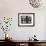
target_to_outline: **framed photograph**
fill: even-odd
[[[18,13],[18,26],[25,27],[33,27],[35,24],[35,13]]]

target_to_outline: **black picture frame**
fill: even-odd
[[[34,27],[35,25],[35,13],[18,13],[18,26],[21,27]]]

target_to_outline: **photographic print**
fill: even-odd
[[[18,26],[21,26],[24,27],[22,26],[27,27],[31,27],[35,25],[35,13],[18,13]]]

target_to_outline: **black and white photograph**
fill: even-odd
[[[34,23],[35,19],[35,13],[18,13],[18,26],[26,26],[24,27],[28,26],[27,27],[29,26],[30,27],[34,26],[35,22]]]

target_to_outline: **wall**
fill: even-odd
[[[46,40],[46,36],[44,35],[46,35],[45,31],[46,33],[45,29],[46,30],[45,26],[46,27],[45,23],[46,25],[45,21],[46,13],[46,5],[42,7],[38,8],[34,8],[30,6],[29,1],[30,0],[0,0],[0,18],[5,16],[8,17],[12,17],[13,18],[12,22],[13,20],[12,25],[10,31],[7,32],[9,33],[15,38],[18,40],[26,40],[30,38],[28,37],[32,37],[35,33],[37,35],[37,39],[42,40]],[[18,27],[18,13],[35,13],[35,26],[33,27]],[[2,35],[1,33],[5,34],[2,32],[4,31],[0,31],[0,35]],[[1,40],[2,38],[5,39],[1,36],[0,37]]]

